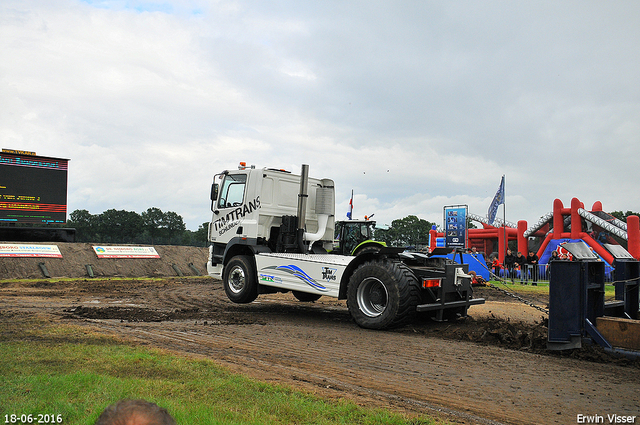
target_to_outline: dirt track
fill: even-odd
[[[584,358],[592,355],[596,360],[607,359],[599,350],[589,350],[569,356],[551,355],[544,349],[546,332],[543,324],[535,322],[543,316],[538,310],[500,298],[472,308],[473,318],[454,323],[418,322],[393,331],[371,331],[358,328],[351,320],[344,302],[323,298],[314,303],[299,303],[289,294],[263,295],[249,305],[234,305],[227,300],[220,281],[209,278],[172,278],[163,280],[81,280],[72,282],[24,281],[0,283],[0,320],[9,323],[12,317],[26,313],[43,315],[54,321],[94,327],[137,343],[159,347],[190,355],[209,357],[231,369],[267,381],[290,385],[330,397],[354,399],[358,403],[442,416],[454,423],[574,424],[578,415],[638,415],[640,411],[640,382],[637,364],[589,361]],[[495,297],[497,293],[484,289],[482,296]]]

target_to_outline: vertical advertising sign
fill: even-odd
[[[464,249],[466,248],[467,234],[467,211],[468,207],[465,205],[457,205],[453,206],[448,206],[444,207],[444,218],[445,240],[445,246],[451,248],[459,248]]]

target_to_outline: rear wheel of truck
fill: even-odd
[[[232,258],[224,269],[223,282],[225,292],[230,300],[236,303],[249,303],[255,300],[258,294],[258,287],[254,264],[250,256],[239,255]]]
[[[400,326],[415,316],[415,312],[419,297],[418,282],[413,273],[402,262],[385,259],[381,260],[368,261],[359,266],[350,278],[347,293],[347,302],[350,313],[356,323],[363,328],[374,329],[382,329]]]

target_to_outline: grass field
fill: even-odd
[[[522,294],[532,294],[549,295],[549,281],[541,281],[535,286],[531,285],[530,281],[528,285],[521,285],[518,279],[513,284],[509,281],[492,281],[489,282],[499,288],[501,288]],[[605,299],[608,300],[613,299],[615,295],[615,285],[607,283],[605,285]]]
[[[154,349],[132,346],[108,336],[88,332],[84,328],[55,325],[43,320],[2,316],[0,311],[0,422],[9,423],[44,423],[93,424],[101,411],[108,405],[124,398],[146,399],[167,408],[179,424],[202,425],[223,424],[442,424],[427,417],[409,417],[379,409],[367,409],[348,401],[325,400],[311,394],[251,380],[229,372],[209,360],[189,358]]]

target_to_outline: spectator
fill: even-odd
[[[532,285],[537,286],[539,270],[538,264],[539,260],[538,256],[531,249],[528,255],[526,261],[528,265],[527,267],[531,270],[532,278]]]
[[[162,408],[151,402],[143,400],[121,400],[114,404],[109,406],[104,410],[96,421],[95,425],[176,425],[175,421],[170,415],[166,409]]]
[[[518,266],[520,270],[520,276],[521,284],[527,284],[528,282],[527,267],[527,261],[526,257],[523,256],[521,252],[517,252],[517,255],[515,261]]]
[[[493,268],[495,277],[498,278],[500,277],[500,271],[501,267],[497,256],[495,257],[493,257],[492,264],[491,264]]]
[[[512,283],[514,283],[515,263],[516,257],[515,257],[510,249],[507,249],[507,252],[504,260],[505,274],[506,272],[505,278],[510,278]]]

